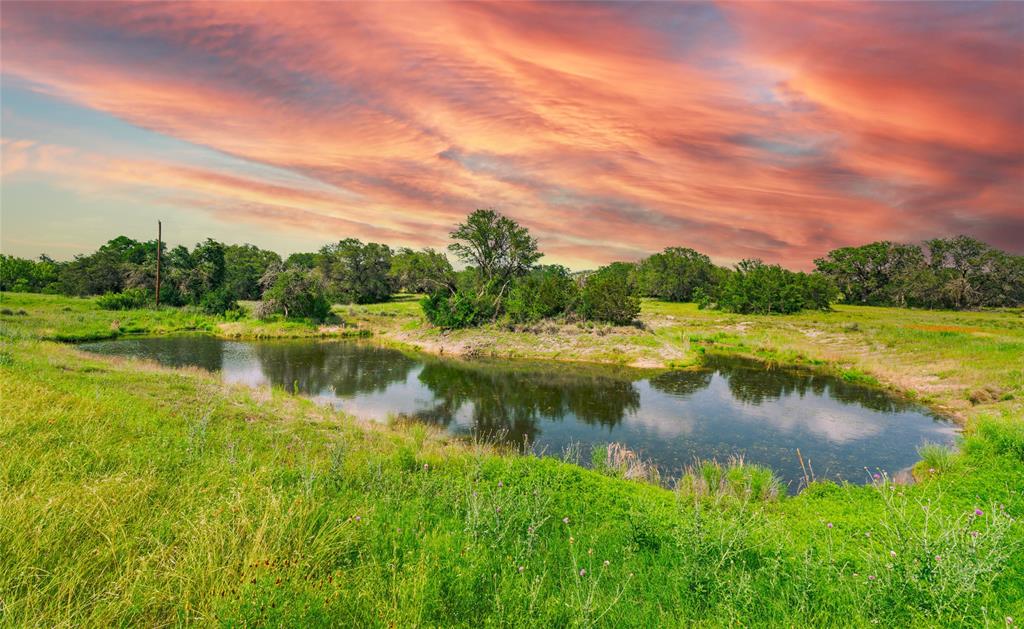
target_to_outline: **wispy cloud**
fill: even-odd
[[[1024,241],[1024,16],[1020,3],[799,3],[678,4],[275,3],[250,6],[234,3],[8,3],[3,16],[3,75],[58,99],[251,163],[297,175],[288,185],[158,155],[106,156],[99,145],[87,159],[34,157],[16,128],[4,128],[4,182],[26,172],[50,173],[53,185],[116,186],[137,195],[279,228],[308,231],[326,240],[350,235],[405,244],[439,244],[455,221],[473,208],[494,205],[532,227],[552,259],[583,267],[679,244],[706,250],[722,263],[751,255],[802,267],[831,247],[882,238],[909,239],[965,231],[1018,251]]]

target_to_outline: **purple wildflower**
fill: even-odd
[[[868,575],[867,579],[872,581],[876,579],[875,575]]]
[[[580,569],[579,575],[581,576],[585,576],[586,572],[586,570],[584,569]]]
[[[826,525],[826,526],[828,529],[832,529],[833,528],[833,524],[830,522],[829,521]]]
[[[978,508],[976,508],[974,512],[974,513],[976,516],[980,516],[984,515],[984,511],[982,509]]]

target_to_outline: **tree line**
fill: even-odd
[[[730,268],[715,265],[708,256],[689,248],[671,247],[635,263],[615,262],[595,270],[573,273],[563,266],[538,264],[543,254],[527,228],[493,210],[476,210],[452,231],[449,252],[465,267],[457,272],[443,251],[391,247],[350,238],[322,247],[319,251],[290,254],[287,258],[249,244],[231,246],[208,238],[190,249],[180,245],[169,250],[163,245],[160,303],[172,306],[192,305],[212,314],[242,316],[237,301],[258,301],[256,315],[325,319],[332,303],[370,303],[387,301],[397,292],[426,294],[421,303],[428,321],[442,328],[468,327],[499,320],[526,323],[554,317],[628,324],[637,319],[641,297],[696,302],[702,307],[747,314],[786,314],[808,309],[827,310],[836,302],[870,305],[954,309],[1024,305],[1024,256],[1014,256],[966,236],[926,241],[923,246],[885,242],[837,249],[816,260],[813,273],[796,272],[757,260],[744,260]],[[92,253],[62,263],[44,255],[35,261],[0,254],[0,290],[99,296],[100,307],[115,309],[144,307],[155,300],[157,242],[117,236]]]

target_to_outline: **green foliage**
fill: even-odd
[[[814,310],[828,310],[832,301],[836,298],[836,289],[827,278],[820,274],[810,274],[793,272],[776,265],[766,265],[759,260],[744,260],[736,265],[735,271],[729,273],[721,284],[707,291],[701,290],[697,293],[698,303],[703,307],[711,307],[742,314],[791,314],[805,309]]]
[[[469,269],[456,275],[456,286],[454,290],[438,291],[423,299],[421,305],[425,316],[431,324],[444,329],[456,329],[476,326],[492,320],[499,314],[495,297],[484,290],[479,290],[480,279],[475,270]]]
[[[330,315],[330,304],[326,298],[322,280],[318,271],[296,267],[288,268],[272,267],[261,280],[266,288],[263,294],[260,315],[264,316],[274,313],[282,313],[286,317],[309,318],[320,322]]]
[[[454,273],[451,264],[443,253],[427,248],[417,251],[407,248],[403,248],[391,258],[389,274],[395,288],[402,292],[413,293],[431,293],[450,287],[454,280]]]
[[[965,235],[949,239],[934,239],[926,242],[924,251],[919,246],[882,242],[833,250],[826,257],[815,260],[818,271],[834,281],[846,303],[960,309],[987,306],[1008,306],[1024,304],[1024,256],[1012,256]]]
[[[0,254],[0,290],[4,291],[27,292],[57,292],[60,268],[58,264],[44,254],[36,261]]]
[[[716,281],[715,268],[709,257],[690,248],[671,247],[642,261],[639,265],[637,272],[638,287],[642,295],[670,301],[692,301],[695,290],[700,287],[706,289]]]
[[[390,276],[392,252],[388,246],[376,243],[362,243],[359,239],[350,238],[322,248],[318,257],[318,264],[325,283],[325,292],[328,298],[336,302],[361,304],[388,301],[393,291],[392,281]]]
[[[256,300],[260,299],[262,289],[260,283],[261,278],[271,266],[281,262],[280,256],[275,252],[261,249],[251,244],[242,245],[227,245],[224,249],[225,273],[225,283],[226,289],[235,300]]]
[[[207,314],[224,316],[228,312],[237,310],[238,306],[235,298],[227,287],[223,287],[204,293],[200,299],[199,305],[201,310]]]
[[[140,288],[127,289],[120,293],[107,293],[97,298],[96,302],[99,307],[108,310],[125,310],[141,308],[147,305],[149,301],[149,297],[146,291]]]
[[[640,299],[635,293],[635,286],[633,280],[633,266],[623,263],[614,263],[596,271],[585,278],[581,296],[580,312],[585,319],[625,325],[632,323],[640,312]]]
[[[515,278],[527,273],[542,255],[537,249],[537,242],[527,229],[513,220],[490,209],[477,209],[449,235],[455,242],[448,247],[460,260],[476,269],[481,283],[493,294],[502,296]]]
[[[504,305],[505,311],[512,320],[518,322],[533,322],[571,312],[577,305],[580,295],[579,287],[566,267],[551,265],[538,267],[516,280]]]

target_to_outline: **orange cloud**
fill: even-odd
[[[455,221],[475,207],[495,206],[536,230],[551,260],[584,267],[680,244],[707,251],[721,263],[752,255],[802,268],[830,248],[884,238],[911,240],[965,231],[1018,251],[1024,241],[1024,129],[1023,19],[1019,4],[752,4],[619,6],[610,4],[337,3],[18,4],[4,5],[2,75],[82,107],[109,113],[129,123],[251,162],[294,173],[316,185],[279,184],[198,164],[118,159],[103,172],[89,168],[97,193],[106,185],[250,221],[313,231],[328,240],[350,235],[407,244],[439,245]],[[26,166],[14,159],[11,175]],[[5,138],[4,156],[15,151]]]

